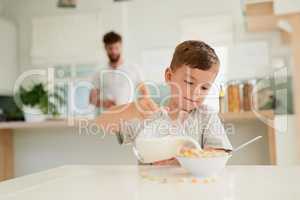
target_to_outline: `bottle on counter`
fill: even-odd
[[[250,110],[255,109],[254,106],[254,98],[253,94],[254,84],[255,80],[247,80],[249,81],[245,81],[243,85],[243,110],[246,111],[252,111]]]
[[[228,91],[228,112],[240,112],[241,110],[241,104],[240,87],[240,83],[237,81],[230,81],[228,84],[227,93]]]

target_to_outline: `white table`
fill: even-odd
[[[194,179],[185,172],[182,168],[170,167],[159,168],[151,166],[65,166],[62,167],[14,179],[0,183],[0,200],[34,200],[38,199],[49,200],[58,200],[62,199],[75,200],[79,199],[98,200],[104,199],[141,200],[172,199],[172,200],[183,199],[196,200],[203,199],[250,200],[266,199],[275,200],[290,199],[300,200],[300,166],[294,167],[262,166],[230,166],[226,168],[220,176],[213,179],[199,179],[193,183]]]

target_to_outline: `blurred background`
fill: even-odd
[[[154,98],[158,103],[167,92],[163,75],[165,68],[169,66],[172,54],[176,45],[181,41],[193,39],[202,40],[214,47],[221,61],[221,70],[217,79],[218,87],[212,91],[212,97],[205,102],[219,111],[225,125],[230,125],[232,131],[229,137],[234,146],[258,135],[264,135],[263,139],[235,156],[229,164],[267,165],[271,164],[284,165],[295,165],[300,163],[299,137],[297,132],[298,106],[300,73],[299,68],[300,46],[300,5],[299,1],[294,0],[189,0],[185,1],[179,0],[70,0],[66,1],[54,0],[0,0],[0,112],[1,116],[0,129],[0,143],[5,147],[1,153],[3,162],[8,164],[2,168],[4,174],[18,176],[68,164],[135,164],[136,160],[129,146],[120,146],[114,136],[107,136],[103,139],[101,134],[81,134],[78,129],[64,122],[65,116],[94,118],[100,112],[89,104],[90,87],[81,87],[80,85],[92,80],[97,70],[107,63],[107,57],[102,41],[103,34],[113,30],[123,36],[123,56],[128,63],[134,63],[143,76],[144,80],[156,84],[162,93]],[[30,102],[35,98],[39,99],[50,92],[38,84],[46,78],[50,82],[56,97],[53,102],[43,102],[47,111],[51,106],[54,119],[48,116],[38,122],[24,121],[24,113],[13,104],[13,89]],[[27,76],[24,85],[35,85],[33,92],[22,90],[15,88],[16,80],[34,68],[34,75]],[[83,112],[74,111],[75,107],[80,108]],[[149,85],[151,93],[155,93],[154,89]]]

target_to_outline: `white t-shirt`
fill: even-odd
[[[182,123],[172,121],[169,117],[166,111],[162,110],[156,113],[149,119],[143,120],[131,120],[121,127],[121,130],[119,135],[119,139],[122,144],[129,144],[133,142],[138,138],[158,138],[165,137],[170,135],[181,136],[189,136],[198,141],[201,147],[204,148],[210,147],[214,148],[218,148],[228,150],[232,150],[232,147],[228,138],[226,132],[220,119],[217,112],[213,111],[206,106],[203,105],[191,112],[186,120]]]
[[[117,105],[125,104],[134,100],[136,86],[142,82],[142,76],[138,68],[134,65],[128,65],[124,64],[115,69],[109,66],[99,69],[94,77],[93,83],[95,88],[100,89],[100,95],[101,95],[100,99],[107,99],[114,100]]]

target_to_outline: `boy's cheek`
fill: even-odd
[[[197,95],[195,98],[198,104],[201,105],[202,103],[205,99],[206,97],[207,99],[208,93],[209,92],[205,92],[205,94],[203,91],[202,93]]]
[[[186,90],[184,90],[180,87],[173,85],[172,84],[170,92],[172,93],[169,95],[174,96],[182,96],[183,93],[184,95],[185,91]]]
[[[196,108],[202,105],[204,99],[200,99],[195,103],[194,104],[194,108]]]

